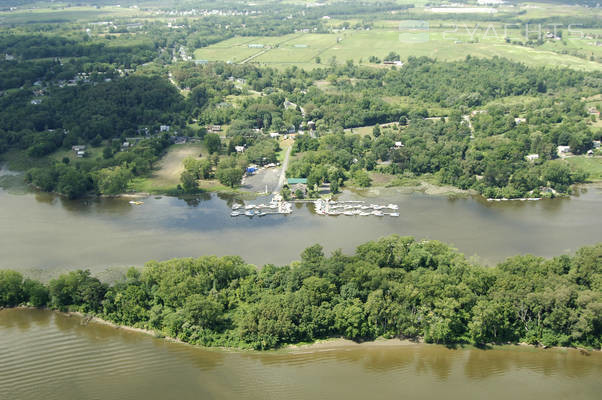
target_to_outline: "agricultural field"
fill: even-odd
[[[600,63],[568,54],[560,54],[564,50],[574,50],[584,54],[602,55],[602,47],[590,45],[588,39],[569,38],[560,43],[553,42],[534,48],[507,43],[504,39],[503,27],[498,26],[496,30],[487,29],[487,25],[476,27],[468,24],[459,24],[456,29],[450,26],[430,29],[426,32],[413,33],[394,29],[377,29],[365,31],[349,30],[325,34],[310,34],[288,35],[277,38],[254,37],[234,38],[195,51],[195,58],[213,61],[225,61],[240,62],[258,53],[256,58],[247,61],[276,66],[287,66],[293,64],[309,68],[317,66],[315,60],[318,55],[323,65],[334,59],[338,62],[352,60],[357,63],[367,63],[370,56],[383,58],[392,51],[398,53],[403,61],[411,56],[427,56],[442,60],[462,60],[468,55],[487,58],[499,56],[534,66],[550,66],[567,67],[581,70],[600,71],[602,67]],[[248,48],[250,43],[264,44],[264,48],[258,49]],[[514,32],[511,36],[519,36],[520,32]]]
[[[105,18],[123,17],[127,17],[131,18],[139,16],[142,14],[139,10],[129,8],[113,7],[103,7],[98,9],[93,7],[57,7],[53,8],[43,8],[20,10],[8,12],[0,12],[0,25],[9,24],[55,23],[76,22],[94,21]]]

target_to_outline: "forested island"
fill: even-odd
[[[492,268],[471,263],[461,254],[441,242],[416,240],[410,237],[390,236],[359,246],[354,255],[345,255],[339,250],[326,257],[321,246],[315,245],[304,250],[300,260],[284,266],[268,265],[258,268],[236,256],[189,258],[147,263],[142,269],[130,268],[122,278],[111,284],[104,283],[84,270],[72,271],[46,283],[23,277],[20,273],[8,270],[0,271],[0,307],[24,305],[85,313],[119,325],[153,330],[158,336],[166,336],[196,345],[259,349],[271,349],[291,344],[333,337],[342,337],[358,341],[372,340],[378,337],[420,339],[429,343],[486,345],[523,342],[547,346],[579,346],[600,349],[602,336],[602,244],[581,248],[572,256],[565,255],[548,259],[528,255],[512,257]]]

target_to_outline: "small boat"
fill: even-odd
[[[241,212],[235,211],[231,212],[231,217],[236,217],[241,215]]]
[[[267,213],[262,211],[259,212],[255,214],[255,215],[259,217],[261,217],[267,215]]]
[[[245,216],[252,217],[255,215],[253,211],[246,211],[244,214]]]
[[[232,205],[232,210],[237,210],[241,208],[242,206],[241,204],[237,203],[236,203]]]
[[[362,216],[368,216],[372,214],[369,212],[360,212],[359,215]]]
[[[398,209],[398,205],[394,204],[388,204],[387,208],[391,209],[396,210]]]
[[[135,205],[141,205],[145,203],[142,201],[136,201],[132,200],[128,202],[130,203],[128,204]]]
[[[255,205],[249,204],[250,205],[246,205],[245,208],[246,209],[248,210],[251,209],[255,208]]]
[[[346,211],[344,212],[343,213],[343,214],[348,216],[352,216],[355,214],[351,211]]]
[[[395,212],[388,214],[392,217],[399,217],[399,213]]]
[[[380,211],[374,211],[373,210],[372,215],[381,217],[384,216],[384,213]]]

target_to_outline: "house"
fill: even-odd
[[[314,121],[309,121],[308,120],[307,125],[310,130],[314,130],[316,129],[316,125]]]
[[[528,154],[525,158],[529,161],[533,162],[534,161],[538,159],[539,159],[539,154]]]
[[[126,141],[124,142],[123,142],[121,146],[121,150],[124,151],[130,148],[130,142]]]
[[[296,131],[296,129],[294,125],[292,125],[292,126],[288,128],[287,133],[290,134],[294,134]]]
[[[382,64],[386,65],[390,65],[399,66],[399,67],[403,66],[403,62],[396,60],[393,61],[387,60],[382,62],[384,63]]]
[[[81,150],[76,152],[76,156],[79,158],[83,158],[85,155],[86,154],[85,151]]]
[[[290,102],[287,98],[283,103],[285,110],[292,109],[290,108],[295,109],[297,108],[297,104]]]
[[[586,154],[589,156],[593,156],[594,152],[594,151],[590,149],[591,150],[588,150]]]
[[[222,129],[220,125],[209,125],[208,127],[207,125],[207,130],[210,132],[216,133],[217,132],[221,132]]]
[[[395,150],[396,149],[399,149],[405,146],[403,144],[401,141],[396,141],[394,145]]]
[[[82,151],[83,151],[87,148],[86,147],[85,145],[74,145],[73,147],[72,145],[72,150],[77,153],[77,152]]]
[[[160,132],[169,132],[170,128],[170,126],[168,125],[160,125]]]
[[[245,149],[245,146],[236,146],[234,147],[236,152],[239,153],[243,153]]]
[[[523,123],[526,123],[526,118],[522,118],[518,117],[519,118],[514,118],[514,121],[516,125]]]
[[[600,148],[601,146],[601,141],[599,140],[594,140],[593,143],[593,148],[596,149]]]
[[[557,146],[557,152],[558,156],[562,156],[562,155],[570,152],[570,146]]]
[[[270,132],[269,135],[271,138],[278,138],[280,135],[280,133],[278,132]]]
[[[34,105],[38,105],[41,104],[42,100],[40,99],[34,99],[30,101],[30,104]]]
[[[591,115],[595,115],[599,117],[600,115],[600,111],[598,111],[595,107],[591,107],[588,109],[588,113]]]

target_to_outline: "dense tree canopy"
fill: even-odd
[[[493,268],[471,264],[459,253],[438,241],[417,241],[409,237],[391,236],[359,246],[352,257],[336,251],[328,258],[319,244],[308,248],[301,254],[301,260],[282,267],[267,265],[260,269],[247,264],[239,257],[206,257],[148,263],[142,270],[130,269],[124,278],[110,287],[83,271],[70,272],[45,285],[23,278],[18,272],[0,270],[0,307],[28,303],[91,313],[116,323],[151,329],[187,342],[211,346],[229,346],[267,349],[290,343],[340,336],[360,341],[380,336],[421,338],[432,343],[471,343],[482,345],[491,343],[524,342],[547,345],[600,347],[602,343],[602,245],[581,248],[573,257],[564,255],[550,260],[527,255],[510,258]]]

